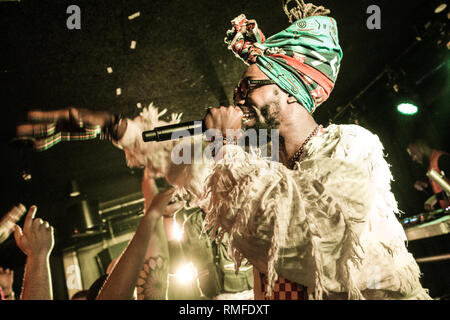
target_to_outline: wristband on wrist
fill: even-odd
[[[212,157],[215,157],[215,153],[216,149],[219,150],[224,146],[227,145],[237,145],[237,137],[235,136],[231,137],[224,137],[217,139],[213,139],[215,140],[211,141],[211,145],[210,148]]]
[[[121,122],[123,118],[121,114],[118,114],[114,113],[109,123],[105,125],[102,129],[102,133],[101,138],[107,140],[119,141],[118,140],[118,131],[120,123]]]
[[[237,145],[237,137],[235,136],[231,137],[222,137],[222,139],[217,139],[210,142],[212,143],[214,147],[219,144],[225,145],[230,144]]]
[[[231,144],[236,145],[237,145],[237,137],[235,136],[231,137],[224,137],[223,141],[223,145]]]

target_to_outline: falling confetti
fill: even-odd
[[[142,108],[142,104],[141,103],[137,103],[137,108],[141,109]]]
[[[108,66],[107,71],[110,75],[113,71],[114,70],[110,67],[109,68]]]
[[[117,88],[116,91],[116,95],[121,95],[121,92],[122,94],[121,88]]]
[[[137,12],[133,14],[128,17],[129,20],[132,20],[140,16],[140,12]]]
[[[136,41],[132,40],[134,41],[131,41],[130,49],[131,47],[131,49],[135,49],[136,45]]]

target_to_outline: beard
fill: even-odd
[[[244,134],[242,144],[248,153],[253,148],[258,148],[260,153],[278,161],[280,157],[280,150],[284,150],[284,138],[279,134],[281,107],[279,101],[272,101],[260,108],[246,105],[240,106],[244,114],[243,121],[243,127],[247,132]],[[249,138],[254,136],[256,139]],[[271,153],[276,152],[276,155]]]
[[[279,102],[275,102],[271,105],[267,105],[263,106],[260,110],[261,115],[255,117],[255,123],[252,127],[252,129],[256,130],[258,141],[260,140],[260,130],[266,131],[267,135],[268,143],[272,142],[272,130],[276,129],[276,130],[280,127],[280,122],[278,118],[280,107]]]

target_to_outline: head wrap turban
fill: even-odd
[[[284,30],[270,37],[266,40],[255,20],[247,20],[246,15],[242,14],[231,21],[233,28],[227,31],[225,42],[234,53],[248,65],[256,63],[262,71],[271,79],[277,82],[279,86],[293,96],[311,113],[328,98],[334,86],[339,70],[343,54],[339,44],[337,26],[336,22],[333,18],[324,16],[312,16],[297,20]]]

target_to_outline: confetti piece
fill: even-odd
[[[122,94],[121,88],[117,88],[116,91],[116,95],[121,95],[121,92]]]
[[[142,104],[141,103],[137,103],[137,108],[141,109],[142,108]]]
[[[128,17],[129,21],[130,20],[134,19],[140,16],[140,12],[137,12],[133,14]]]
[[[136,41],[131,41],[131,46],[130,47],[131,49],[135,49],[136,45]]]
[[[113,72],[113,70],[110,66],[109,68],[108,66],[107,71],[109,74]]]

